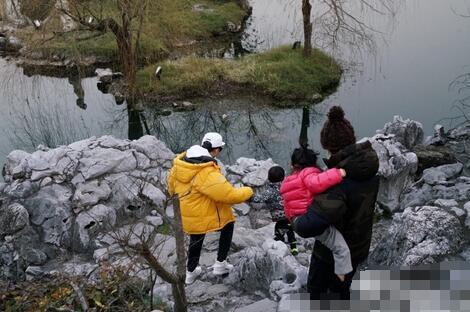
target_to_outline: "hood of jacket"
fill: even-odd
[[[379,159],[369,140],[364,142],[350,145],[331,156],[328,160],[324,160],[326,165],[330,168],[336,167],[346,169],[347,177],[351,179],[361,181],[371,179],[378,173],[379,167]]]
[[[207,150],[197,145],[193,146],[185,152],[180,154],[174,159],[173,164],[177,173],[175,176],[176,180],[177,180],[183,183],[187,183],[191,181],[200,171],[208,167],[214,167],[219,170],[219,168],[215,159],[211,157]],[[188,158],[188,155],[193,156]]]

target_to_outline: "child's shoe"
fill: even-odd
[[[197,266],[193,272],[186,271],[186,276],[185,283],[188,285],[193,283],[196,279],[202,272],[202,268],[199,266]]]
[[[233,265],[228,263],[226,260],[225,260],[221,262],[217,260],[216,260],[213,266],[213,274],[216,275],[221,275],[229,273],[233,268]]]
[[[291,248],[291,254],[294,256],[298,255],[299,252],[297,248]]]

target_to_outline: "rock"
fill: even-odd
[[[40,277],[46,274],[42,267],[38,266],[28,266],[25,271],[27,278],[27,280],[32,280],[32,279]]]
[[[307,268],[299,264],[293,256],[279,257],[279,250],[272,249],[270,245],[263,246],[270,249],[265,249],[258,247],[249,247],[231,256],[232,262],[236,263],[234,268],[226,279],[228,284],[238,289],[250,292],[259,291],[274,297],[280,296],[285,293],[298,292],[301,287],[307,283]],[[250,276],[249,280],[245,276]]]
[[[233,209],[236,211],[238,215],[243,215],[243,216],[248,214],[250,210],[251,209],[249,205],[245,203],[241,203],[239,204],[233,205]]]
[[[19,180],[15,180],[10,184],[6,186],[5,185],[4,191],[8,196],[14,199],[20,199],[25,198],[32,195],[34,192],[33,188],[33,184],[28,180],[24,181]]]
[[[269,299],[263,299],[252,304],[239,308],[235,309],[234,312],[261,312],[259,311],[266,312],[276,312],[277,310],[277,304],[276,302]]]
[[[447,136],[448,140],[446,146],[450,148],[454,152],[455,156],[460,163],[464,164],[464,174],[468,176],[470,175],[470,123],[467,124],[458,128],[451,130]]]
[[[393,222],[383,239],[377,246],[369,257],[371,263],[390,266],[399,266],[403,265],[410,266],[414,265],[436,263],[448,255],[456,254],[462,246],[465,236],[460,221],[453,215],[439,207],[425,206],[419,207],[408,208],[401,214],[394,214]]]
[[[106,181],[107,180],[101,181],[96,180],[82,184],[79,184],[77,188],[73,197],[74,202],[79,211],[87,207],[92,206],[96,204],[101,201],[107,200],[111,193],[111,189]]]
[[[99,81],[102,82],[107,83],[111,83],[113,79],[113,71],[109,68],[104,69],[100,68],[98,68],[95,70],[95,74],[96,74]]]
[[[438,199],[433,203],[437,206],[444,208],[450,208],[458,206],[458,203],[453,199]]]
[[[25,258],[28,264],[41,266],[45,264],[47,260],[47,255],[41,250],[32,248],[28,248],[25,253]]]
[[[270,158],[265,161],[256,161],[252,167],[246,168],[250,171],[242,177],[242,181],[245,185],[252,186],[262,186],[266,183],[268,176],[268,172],[271,167],[275,166],[275,164]]]
[[[163,221],[161,217],[157,216],[149,216],[145,217],[145,218],[147,222],[148,222],[155,227],[157,227],[163,224]]]
[[[410,149],[419,144],[423,143],[424,134],[423,127],[421,123],[408,119],[404,120],[401,116],[394,116],[393,121],[386,124],[383,129],[384,130],[378,131],[386,135],[394,135],[395,140],[402,144],[405,148]]]
[[[435,167],[447,164],[452,164],[458,162],[453,152],[449,148],[444,146],[424,145],[418,145],[413,148],[413,152],[417,155],[418,159],[418,173],[422,172],[428,168]]]
[[[79,246],[82,250],[86,250],[89,246],[90,240],[93,236],[97,235],[100,230],[107,229],[111,229],[115,225],[116,221],[116,213],[114,209],[101,204],[99,204],[87,211],[84,211],[79,214],[76,219],[76,225],[78,232],[78,240]]]
[[[463,165],[459,163],[455,163],[457,164],[445,165],[441,166],[424,170],[422,178],[426,184],[435,185],[441,182],[444,182],[450,179],[457,177],[462,171]]]
[[[29,225],[29,216],[28,212],[20,203],[14,203],[9,205],[2,205],[0,208],[0,237],[7,235],[11,235],[21,230]]]
[[[400,208],[400,197],[404,192],[413,182],[413,177],[417,170],[418,160],[415,153],[407,152],[401,143],[397,142],[393,136],[385,136],[382,134],[378,134],[371,138],[360,141],[369,140],[372,144],[372,146],[377,153],[380,164],[379,169],[380,183],[379,192],[377,200],[382,209],[393,212]]]
[[[72,213],[70,200],[72,194],[69,188],[60,185],[54,184],[40,189],[34,196],[29,198],[24,202],[24,206],[27,210],[30,216],[30,221],[33,225],[41,228],[42,234],[42,240],[47,243],[57,246],[69,246],[70,244],[72,221]]]
[[[466,211],[457,207],[453,207],[452,206],[451,211],[454,212],[457,217],[461,220],[465,220],[465,216],[467,215]]]
[[[167,148],[164,143],[156,139],[154,136],[147,135],[142,137],[138,140],[131,142],[130,146],[138,152],[142,153],[150,159],[156,161],[160,164],[167,168],[171,168],[173,159],[176,155]]]
[[[113,149],[108,149],[98,147],[92,150],[84,152],[84,156],[80,160],[79,169],[85,180],[88,180],[99,177],[105,174],[125,172],[131,171],[137,168],[137,161],[132,152],[133,151],[121,151]]]
[[[468,228],[470,228],[470,201],[468,202],[464,205],[464,209],[466,212],[467,216],[465,222],[465,226]]]
[[[228,21],[226,27],[227,31],[231,32],[232,33],[236,33],[240,31],[241,29],[241,25],[236,25],[235,23]]]
[[[150,199],[154,205],[158,207],[163,208],[165,203],[167,199],[165,195],[160,189],[149,183],[148,183],[143,187],[142,194],[143,195]]]
[[[437,123],[434,127],[434,134],[426,139],[424,144],[427,146],[441,146],[445,144],[448,140],[447,135],[443,126]]]

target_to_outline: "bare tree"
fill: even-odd
[[[133,95],[137,70],[137,63],[141,33],[143,28],[144,23],[148,6],[153,2],[149,0],[120,0],[109,2],[110,1],[68,0],[58,0],[58,6],[60,11],[80,25],[80,27],[86,29],[103,33],[109,31],[114,34],[118,48],[118,52],[120,63],[132,95]]]
[[[167,200],[161,205],[156,205],[155,203],[145,190],[147,186],[164,190],[166,189],[162,182],[156,182],[158,187],[151,183],[142,181],[137,178],[138,192],[137,196],[140,201],[139,205],[147,210],[156,210],[170,228],[175,241],[176,255],[176,271],[174,272],[163,263],[159,257],[160,252],[159,248],[165,243],[164,241],[154,242],[156,232],[154,228],[138,228],[134,225],[129,226],[124,229],[116,229],[114,225],[108,225],[110,229],[108,233],[119,245],[127,254],[131,258],[137,257],[144,260],[144,264],[159,277],[164,281],[171,284],[173,297],[175,305],[174,311],[179,312],[186,312],[188,306],[185,289],[186,267],[186,252],[179,200],[176,196],[171,196],[165,191]],[[173,219],[167,216],[166,210],[172,204],[174,215]],[[150,280],[152,284],[152,295],[155,281],[153,274],[150,274]]]
[[[339,43],[346,43],[354,48],[363,47],[370,49],[374,49],[375,45],[374,34],[379,33],[366,22],[362,19],[366,14],[371,13],[382,15],[394,14],[398,1],[388,0],[360,0],[356,1],[340,0],[320,0],[316,2],[314,13],[316,26],[314,31],[312,20],[312,6],[310,0],[302,0],[303,30],[304,28],[304,55],[307,56],[311,55],[312,47],[312,37],[314,32],[317,34],[320,40],[319,44],[324,48],[337,48]]]

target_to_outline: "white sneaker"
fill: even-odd
[[[234,265],[230,264],[225,260],[222,262],[218,262],[220,261],[216,260],[213,266],[213,274],[216,275],[222,275],[228,273],[229,273],[229,271],[233,269]]]
[[[185,283],[188,285],[193,283],[196,279],[202,272],[202,268],[199,266],[197,266],[195,270],[192,272],[186,271],[186,276]]]

